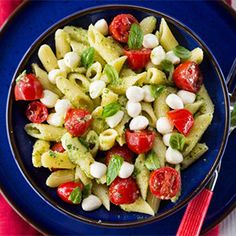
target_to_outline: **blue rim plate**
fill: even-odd
[[[60,14],[57,13],[55,17],[55,18],[60,16],[60,18],[67,14],[72,12],[73,10],[74,12],[73,6],[74,8],[73,3],[70,2],[69,4],[64,2],[59,2],[56,4],[59,10],[59,6],[61,6],[61,8],[60,8],[62,11],[62,6],[63,4],[63,9],[65,9],[64,15]],[[40,9],[45,11],[45,8],[41,5],[43,4],[37,4],[38,10]],[[30,9],[34,11],[35,9],[36,11],[35,5],[32,3],[30,3],[31,7]],[[16,57],[18,57],[17,60],[20,58],[20,54],[21,56],[23,55],[22,52]],[[10,66],[11,73],[14,67],[12,66]],[[59,19],[56,19],[49,24],[51,24],[58,20]],[[50,4],[49,2],[46,4],[48,8]],[[44,29],[42,28],[46,26],[45,25],[41,27],[42,32]],[[164,224],[164,223],[166,220],[162,221],[160,223]],[[24,40],[23,40],[21,42],[24,46]],[[15,32],[15,36],[17,33],[17,29]],[[32,25],[29,25],[29,27],[32,27]],[[24,30],[28,32],[30,30]],[[27,41],[28,41],[28,39],[24,39]],[[4,74],[10,76],[6,73]],[[65,7],[66,5],[67,7],[66,9]],[[8,42],[12,43],[10,41],[10,40]],[[10,51],[10,47],[9,50],[7,51]],[[6,69],[6,66],[5,68],[2,69]],[[3,188],[1,189],[4,189],[4,185]],[[146,5],[147,7],[149,6],[147,5]],[[45,20],[47,21],[46,18]],[[56,10],[55,12],[57,12]],[[13,62],[12,64],[14,64]],[[9,78],[11,77],[7,77]],[[25,8],[26,10],[26,7]],[[67,9],[67,12],[66,10]],[[50,20],[49,21],[50,23]],[[38,26],[37,27],[38,29]],[[22,31],[22,28],[21,29]],[[35,38],[35,35],[34,36]],[[9,84],[9,81],[8,82]]]

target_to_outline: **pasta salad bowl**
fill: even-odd
[[[221,70],[214,57],[202,40],[186,26],[171,17],[156,11],[136,6],[124,5],[110,5],[88,9],[78,12],[63,19],[51,27],[36,40],[24,56],[15,73],[9,92],[7,114],[8,135],[13,155],[18,166],[27,181],[38,194],[53,207],[65,214],[84,222],[100,226],[117,227],[123,227],[134,226],[159,220],[176,212],[188,203],[208,182],[223,155],[227,140],[229,125],[229,104],[227,90]],[[86,147],[81,140],[79,135],[66,133],[63,125],[48,125],[44,126],[36,122],[30,123],[24,114],[28,107],[28,102],[15,100],[17,79],[24,75],[23,71],[36,73],[43,87],[53,92],[61,99],[67,98],[74,107],[86,107],[95,121],[102,101],[94,97],[88,87],[96,80],[96,76],[100,78],[105,75],[109,78],[104,78],[105,84],[110,77],[104,72],[107,64],[118,70],[118,77],[127,78],[126,84],[112,84],[109,88],[114,94],[125,95],[129,87],[142,84],[145,79],[150,68],[160,71],[160,65],[153,65],[131,70],[122,58],[123,51],[111,38],[107,39],[97,35],[93,25],[100,19],[105,19],[109,25],[118,14],[131,14],[140,22],[145,18],[151,16],[157,20],[155,31],[162,24],[158,35],[158,39],[166,52],[170,51],[174,40],[180,45],[189,49],[191,60],[201,63],[200,68],[204,78],[204,89],[198,90],[195,103],[190,109],[194,115],[195,125],[194,132],[185,150],[192,145],[191,149],[185,156],[182,164],[167,163],[168,168],[172,168],[177,172],[181,171],[181,195],[179,183],[178,190],[178,195],[172,196],[171,201],[160,201],[155,197],[142,196],[150,194],[148,183],[138,182],[139,196],[140,203],[133,207],[125,203],[121,208],[109,203],[108,192],[108,171],[105,178],[96,178],[94,173],[92,177],[91,165],[95,158],[99,163],[104,163],[105,151],[111,148],[115,128],[107,127],[106,133],[98,122],[92,126],[99,139],[100,150],[95,150],[96,144]],[[83,205],[70,204],[62,200],[55,189],[63,178],[69,182],[79,178],[85,188],[90,188],[86,182],[91,176],[92,192],[105,205],[93,211],[85,211]],[[53,83],[53,76],[48,80],[50,71],[65,64],[63,50],[74,51],[79,54],[80,60],[84,60],[83,65],[65,75],[59,75]],[[169,149],[163,143],[161,134],[156,131],[156,120],[162,117],[153,107],[155,120],[150,132],[154,132],[158,140],[154,141],[156,155],[161,155],[160,149]],[[92,46],[96,50],[92,52],[95,59],[93,64],[86,65],[87,59],[81,54]],[[137,179],[142,168],[146,168],[149,174],[155,170],[144,161],[141,169],[134,163],[135,170],[132,178]],[[58,154],[49,146],[55,143],[62,142],[62,146],[66,150],[66,154]],[[112,104],[112,110],[117,105],[126,107],[126,98],[115,104],[111,102],[113,98],[109,96],[106,105]],[[65,47],[61,35],[65,34],[70,37],[69,49]],[[87,153],[88,147],[92,160],[90,164],[84,164],[84,160],[88,158],[81,150]],[[40,99],[43,103],[47,103],[47,107],[53,114],[56,109],[50,102]],[[78,195],[75,191],[70,201],[76,201],[85,193],[80,191]],[[142,114],[147,117],[150,124],[152,116],[148,107]],[[54,55],[44,58],[57,50],[56,66],[52,67]],[[186,167],[192,162],[190,157],[203,155],[187,169]],[[67,64],[73,64],[76,59],[69,56]],[[116,142],[123,145],[122,136],[119,140],[116,135]],[[35,138],[39,139],[38,146],[42,149],[36,149]],[[127,121],[122,130],[131,128]],[[135,144],[132,150],[140,155]],[[52,178],[48,179],[52,171],[57,174]],[[55,45],[55,40],[57,45],[64,45],[58,50]],[[148,157],[135,156],[141,160]],[[164,104],[157,104],[157,110]],[[161,168],[163,159],[158,161]],[[64,157],[68,152],[69,160]],[[198,133],[202,128],[206,132]],[[149,23],[144,28],[148,31]],[[90,119],[90,115],[82,118]],[[121,70],[126,66],[126,72]],[[99,89],[98,84],[94,93]],[[95,199],[89,206],[94,205]],[[87,58],[92,55],[86,53]],[[117,63],[116,58],[121,58]],[[56,165],[54,160],[59,160]],[[90,165],[89,170],[85,165]],[[76,89],[78,85],[82,89]],[[44,153],[40,153],[44,147]],[[89,140],[86,135],[85,141]],[[34,157],[32,162],[32,151]],[[99,154],[94,155],[93,151]],[[204,56],[202,61],[202,51]],[[190,152],[195,147],[194,152]],[[120,45],[124,45],[121,41]],[[111,172],[115,172],[113,168]]]

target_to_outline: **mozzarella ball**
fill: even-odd
[[[126,91],[126,96],[130,101],[135,102],[139,102],[143,100],[144,96],[144,91],[142,90],[143,89],[137,86],[133,86],[129,87]]]
[[[67,99],[58,99],[55,105],[55,109],[56,113],[61,114],[64,116],[65,116],[67,112],[72,106],[69,100]]]
[[[101,200],[96,196],[91,194],[92,195],[90,195],[86,198],[84,198],[81,205],[83,210],[86,211],[92,211],[99,208],[102,204]]]
[[[161,117],[157,120],[156,124],[156,128],[158,132],[162,134],[166,134],[172,132],[172,131],[174,127],[171,121],[166,117]]]
[[[184,105],[182,100],[178,95],[171,93],[173,94],[169,94],[166,99],[166,103],[170,108],[175,109],[180,109],[184,108]]]
[[[196,94],[193,93],[185,90],[182,90],[178,91],[177,95],[181,98],[184,104],[190,104],[194,103],[194,102],[196,98]]]
[[[166,161],[171,164],[178,164],[182,162],[183,161],[183,157],[182,153],[181,153],[177,150],[173,149],[170,147],[169,147],[166,152],[165,157],[166,155]]]
[[[142,87],[142,88],[144,92],[144,101],[147,102],[152,102],[156,99],[152,96],[151,90],[151,86],[150,85],[146,85]]]
[[[134,117],[131,121],[129,125],[130,130],[142,130],[146,128],[149,124],[149,120],[144,116],[141,115]]]
[[[123,111],[119,111],[112,116],[106,118],[106,122],[110,128],[114,128],[115,127],[120,123],[124,115],[124,112]]]
[[[106,173],[107,168],[106,165],[100,162],[95,162],[97,161],[93,162],[90,166],[90,174],[95,178],[99,178],[103,177]]]
[[[75,52],[69,52],[65,54],[64,59],[65,65],[69,67],[70,68],[74,69],[79,66],[80,60],[80,56]]]
[[[92,82],[89,87],[89,93],[91,98],[94,99],[100,96],[101,95],[103,90],[106,86],[105,82],[102,80],[97,80],[93,82]]]
[[[136,102],[134,102],[128,101],[126,106],[127,112],[130,117],[134,117],[138,116],[141,112],[142,108],[140,103]]]
[[[64,116],[61,114],[56,113],[53,113],[49,114],[49,115],[47,119],[47,123],[50,125],[56,126],[58,127],[63,125],[64,121]]]
[[[124,161],[122,164],[121,168],[120,168],[118,176],[121,178],[127,178],[131,176],[134,170],[134,165],[129,163],[129,162]]]
[[[43,90],[43,96],[40,100],[43,104],[49,108],[53,108],[54,107],[56,103],[59,98],[59,96],[58,95],[54,93],[49,90]]]
[[[158,46],[159,42],[158,37],[157,39],[156,35],[152,34],[146,34],[145,36],[144,34],[143,41],[143,47],[153,49],[151,48],[156,48],[154,47]]]
[[[168,51],[166,54],[166,59],[170,61],[171,62],[173,63],[171,64],[179,64],[180,62],[180,58],[175,55],[173,51]]]
[[[163,141],[166,146],[170,146],[170,140],[172,133],[166,133],[168,134],[164,134],[163,137]]]
[[[108,25],[105,19],[101,19],[97,21],[94,26],[101,34],[106,35],[108,34]]]
[[[55,70],[51,70],[48,74],[48,78],[51,83],[56,84],[56,79],[58,76],[62,76],[65,77],[66,75],[65,71],[59,70],[61,69],[53,69]]]
[[[165,58],[165,52],[163,48],[161,47],[163,46],[157,46],[159,47],[155,47],[152,51],[151,54],[150,58],[151,56],[151,62],[155,65],[160,65],[160,64]]]

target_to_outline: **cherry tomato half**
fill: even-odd
[[[189,133],[194,124],[194,119],[192,113],[186,109],[178,109],[170,111],[167,113],[169,118],[170,118],[177,130],[183,134],[183,135],[187,136]]]
[[[127,43],[130,29],[132,24],[134,23],[138,23],[137,19],[133,16],[130,14],[119,14],[113,19],[109,27],[109,30],[112,37],[116,40],[123,43]]]
[[[128,64],[131,69],[136,70],[144,68],[150,60],[151,49],[142,48],[144,49],[136,50],[124,50],[124,54],[127,56],[127,60]]]
[[[45,121],[47,119],[48,115],[48,110],[46,106],[40,102],[39,101],[36,101],[29,103],[26,110],[26,115],[29,120],[34,123],[41,123]]]
[[[92,116],[88,110],[78,108],[76,109],[72,109],[72,108],[68,110],[65,119],[65,127],[70,134],[77,137],[82,135],[86,132],[92,121]]]
[[[138,131],[134,131],[126,130],[125,134],[126,142],[129,148],[130,149],[137,154],[139,154],[147,152],[152,148],[155,138],[155,132],[147,130]]]
[[[161,168],[156,170],[151,173],[149,181],[150,190],[154,196],[155,195],[158,198],[167,200],[175,196],[178,192],[180,190],[181,182],[180,174],[174,169],[170,167],[163,167]]]
[[[116,145],[118,146],[115,146],[106,153],[105,162],[108,167],[109,162],[113,155],[118,155],[122,157],[123,157],[124,161],[126,161],[130,163],[132,163],[134,155],[131,151],[127,146],[121,146],[123,147]]]
[[[125,204],[129,204],[133,203],[137,199],[139,195],[139,190],[136,181],[131,177],[124,179],[117,177],[113,182],[109,188],[109,198],[112,203],[116,205]]]
[[[51,148],[52,151],[54,151],[62,153],[66,150],[63,148],[63,147],[61,142],[57,143],[55,143]]]
[[[28,101],[32,100],[36,100],[42,98],[43,94],[43,88],[41,84],[34,74],[24,74],[26,75],[22,75],[19,79],[17,79],[14,91],[16,100],[28,100]]]
[[[82,192],[83,188],[83,184],[80,182],[68,182],[64,183],[58,186],[57,191],[58,196],[65,202],[72,204],[73,204],[71,200],[69,198],[71,193],[75,188],[79,187],[81,190]]]
[[[198,92],[203,82],[203,79],[202,74],[198,65],[194,62],[190,61],[186,61],[181,64],[174,70],[173,77],[175,84],[178,88],[186,90],[194,93]]]

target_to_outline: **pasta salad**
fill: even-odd
[[[208,150],[207,144],[201,142],[201,137],[212,121],[214,106],[203,84],[203,78],[199,65],[203,59],[203,52],[201,48],[187,49],[179,44],[163,17],[159,25],[156,18],[152,16],[146,17],[139,22],[132,14],[118,14],[109,25],[105,19],[100,19],[86,29],[75,26],[66,26],[55,31],[55,51],[47,44],[41,45],[38,51],[40,64],[32,63],[32,72],[22,72],[16,80],[15,91],[15,99],[29,102],[25,115],[31,123],[25,124],[25,132],[36,139],[32,153],[32,163],[35,168],[47,168],[50,173],[46,181],[46,186],[56,189],[58,197],[69,204],[81,205],[83,211],[92,211],[103,205],[109,212],[111,203],[120,206],[124,211],[137,212],[153,215],[157,213],[161,200],[177,201],[181,193],[181,171],[198,159]]]

